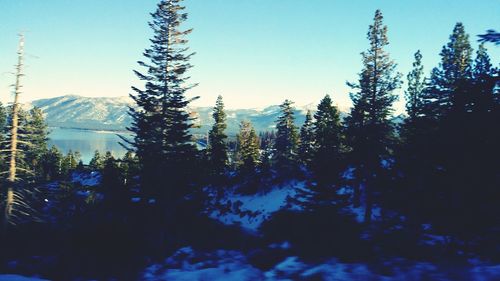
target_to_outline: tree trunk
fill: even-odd
[[[17,165],[16,161],[17,157],[18,130],[19,96],[21,87],[20,80],[22,76],[23,59],[24,47],[24,36],[20,34],[20,38],[18,52],[18,63],[16,67],[16,78],[14,96],[14,102],[12,106],[12,122],[10,140],[10,159],[9,163],[8,188],[5,209],[5,222],[9,223],[15,201],[14,196],[14,185],[17,178],[16,174],[17,170]]]

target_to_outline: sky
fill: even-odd
[[[200,96],[194,106],[209,106],[214,104],[218,94],[223,95],[227,108],[255,108],[278,104],[289,98],[298,105],[317,104],[324,95],[330,94],[335,103],[342,108],[350,107],[349,90],[345,81],[355,81],[362,66],[360,53],[368,48],[367,31],[376,9],[382,9],[390,43],[387,49],[398,66],[397,70],[405,75],[410,71],[414,52],[421,50],[426,73],[439,63],[439,52],[448,39],[456,22],[463,22],[476,50],[477,36],[489,29],[500,30],[500,0],[494,0],[348,0],[184,0],[189,17],[183,28],[194,28],[189,45],[196,54],[191,61],[194,67],[190,72],[191,82],[200,84],[189,92],[189,96]],[[142,51],[149,46],[150,29],[147,24],[158,1],[154,0],[0,0],[0,100],[6,102],[12,99],[13,72],[17,57],[16,52],[19,32],[24,32],[26,39],[26,65],[22,101],[72,94],[93,97],[127,96],[131,92],[130,87],[144,85],[133,75],[133,70],[143,70],[135,63],[142,58]],[[489,43],[488,48],[495,66],[500,62],[500,48]],[[404,87],[396,92],[401,97],[395,108],[402,111]]]

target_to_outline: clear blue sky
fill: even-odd
[[[350,104],[346,80],[355,81],[361,66],[360,52],[368,47],[366,32],[376,9],[381,8],[389,29],[390,53],[398,65],[398,70],[406,75],[410,68],[414,51],[422,49],[426,73],[438,63],[440,51],[457,21],[463,22],[477,49],[476,35],[492,28],[500,30],[500,0],[427,0],[421,1],[381,0],[185,0],[190,19],[185,26],[194,28],[190,44],[191,49],[197,53],[192,62],[195,66],[191,72],[192,81],[201,84],[190,93],[202,97],[195,105],[212,105],[217,95],[222,93],[229,108],[261,107],[279,103],[287,97],[300,105],[315,103],[326,94],[331,94],[335,102],[343,108]],[[27,66],[23,101],[69,94],[88,96],[127,96],[132,85],[142,86],[132,72],[144,49],[149,43],[150,32],[147,22],[156,5],[157,0],[0,0],[0,101],[10,100],[11,72],[16,59],[17,32],[24,31],[26,35]],[[489,44],[488,48],[495,64],[499,64],[500,48]],[[402,100],[396,106],[401,109]]]

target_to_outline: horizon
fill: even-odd
[[[380,8],[384,16],[384,22],[388,27],[390,44],[387,48],[405,82],[416,50],[422,50],[426,77],[439,62],[439,52],[446,43],[455,23],[461,21],[469,34],[472,46],[477,49],[477,35],[496,27],[498,6],[489,1],[470,2],[456,1],[451,4],[428,1],[416,3],[395,3],[391,1],[381,1],[377,3],[340,3],[336,1],[317,0],[313,2],[293,1],[286,5],[259,0],[249,3],[222,0],[207,2],[186,0],[184,4],[190,17],[182,28],[194,28],[193,33],[188,37],[191,50],[197,53],[192,60],[194,67],[189,73],[192,83],[200,83],[187,94],[202,97],[193,103],[193,107],[212,107],[217,96],[222,94],[227,109],[258,108],[279,104],[286,98],[294,101],[296,106],[315,104],[328,93],[339,108],[350,108],[351,102],[346,81],[357,82],[357,75],[361,69],[361,52],[368,48],[366,32],[376,9]],[[59,0],[44,2],[29,0],[2,2],[6,6],[7,22],[0,29],[5,36],[0,39],[0,55],[6,59],[0,62],[0,101],[9,102],[13,76],[6,74],[12,71],[15,63],[19,31],[24,31],[26,38],[26,75],[23,80],[25,94],[20,97],[23,102],[68,95],[88,97],[128,97],[131,85],[140,87],[144,84],[134,77],[133,70],[141,70],[135,62],[142,59],[142,51],[149,46],[149,13],[155,9],[156,1],[141,2],[121,1],[118,8],[110,1],[105,3],[95,0],[74,4]],[[404,112],[404,92],[406,85],[396,91],[400,99],[394,105],[396,115]],[[499,64],[500,50],[492,44],[486,44],[494,66]],[[221,16],[213,17],[218,12]],[[301,16],[304,20],[296,21]]]

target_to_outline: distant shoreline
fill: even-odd
[[[48,126],[49,129],[66,129],[82,131],[86,131],[98,133],[106,133],[125,134],[133,134],[129,131],[125,130],[121,130],[101,129],[96,129],[86,128],[70,127],[52,126]]]

